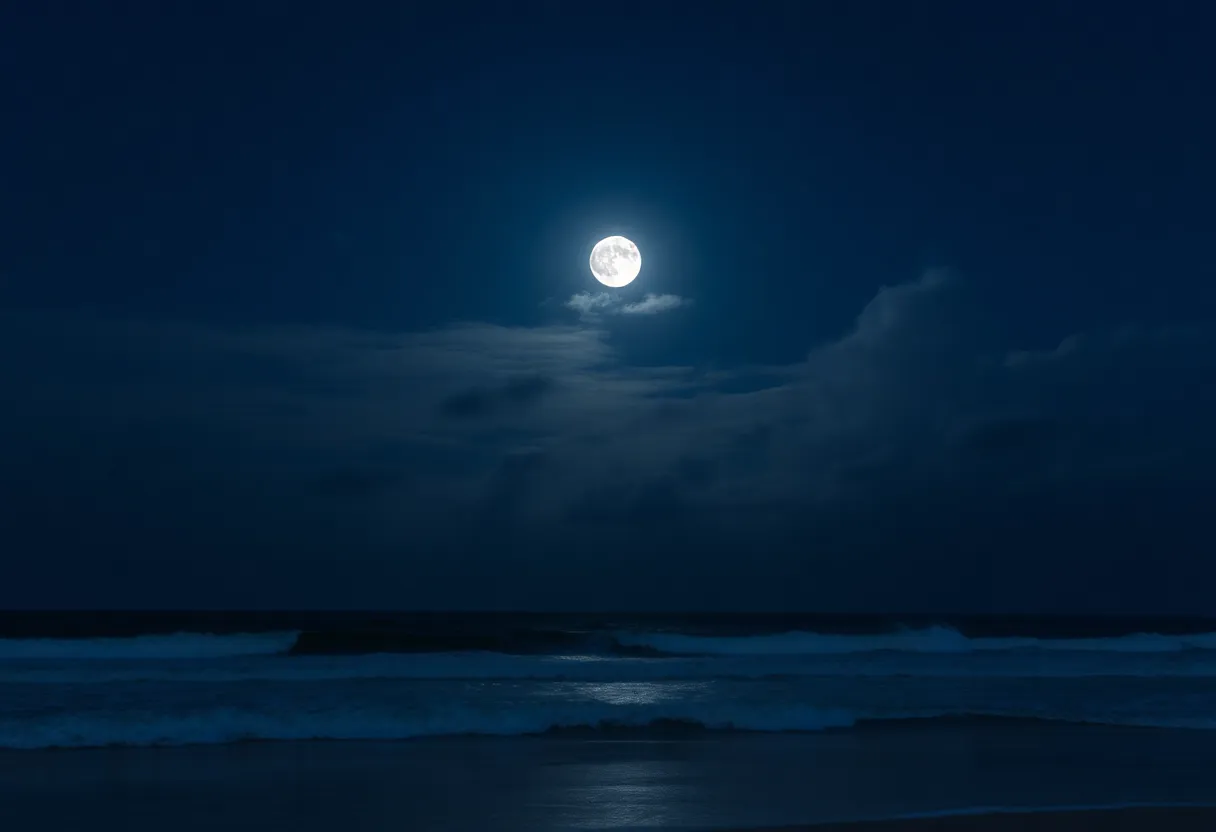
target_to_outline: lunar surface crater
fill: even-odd
[[[590,268],[597,281],[607,286],[617,288],[625,286],[634,280],[640,272],[641,258],[639,250],[633,242],[622,236],[612,236],[602,240],[594,246],[590,258]]]

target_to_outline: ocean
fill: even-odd
[[[665,739],[736,733],[844,732],[913,721],[1007,720],[1206,731],[1216,728],[1216,622],[1204,619],[767,615],[553,615],[506,613],[9,612],[0,615],[0,750],[217,745],[263,741],[414,740],[439,737],[518,736]]]

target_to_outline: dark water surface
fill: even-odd
[[[709,732],[805,732],[857,728],[876,722],[995,718],[1212,731],[1216,728],[1216,623],[1187,619],[666,614],[368,613],[77,612],[0,614],[0,750],[244,743],[253,740],[404,740],[428,737],[561,735],[644,736],[659,739]]]

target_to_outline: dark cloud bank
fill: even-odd
[[[410,606],[1119,610],[1185,606],[1210,613],[1212,464],[1216,459],[1216,346],[1211,329],[1135,329],[1066,335],[1055,345],[994,345],[960,281],[936,274],[879,291],[848,330],[788,366],[706,371],[692,366],[629,366],[602,322],[523,328],[468,323],[427,332],[380,333],[311,327],[238,330],[10,314],[0,363],[7,386],[0,515],[7,562],[0,600],[5,605]],[[659,295],[629,314],[653,314],[682,304]]]

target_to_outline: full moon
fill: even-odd
[[[590,256],[590,269],[595,278],[604,285],[615,288],[625,287],[640,274],[641,258],[639,250],[633,242],[622,236],[612,236],[602,240],[595,245]]]

